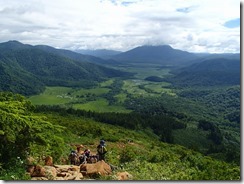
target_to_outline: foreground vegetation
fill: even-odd
[[[109,152],[107,154],[107,162],[117,166],[119,170],[125,170],[131,173],[135,180],[240,180],[240,166],[234,163],[228,163],[205,156],[200,153],[181,146],[161,142],[157,136],[150,127],[145,129],[131,130],[115,125],[100,122],[93,118],[78,114],[75,115],[70,109],[64,110],[60,109],[60,113],[47,110],[44,112],[34,112],[35,107],[22,96],[9,93],[0,93],[0,113],[1,117],[0,126],[1,145],[0,150],[0,161],[1,165],[0,170],[0,179],[7,180],[13,180],[28,179],[24,170],[24,166],[27,156],[40,157],[44,155],[51,155],[54,159],[54,163],[61,163],[62,158],[66,158],[72,148],[71,144],[77,143],[82,144],[91,149],[95,153],[96,145],[101,138],[106,139]],[[109,176],[105,178],[95,178],[98,179],[105,179],[109,180],[113,178]]]

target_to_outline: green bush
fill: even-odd
[[[41,155],[50,155],[57,159],[61,155],[64,143],[63,139],[56,135],[63,131],[63,127],[55,125],[47,121],[45,116],[37,116],[32,113],[33,107],[30,102],[26,100],[23,96],[11,93],[5,93],[0,93],[0,154],[0,164],[1,162],[4,169],[9,169],[11,160],[15,158],[19,158],[25,160],[28,155],[32,155],[36,154]]]
[[[6,169],[4,169],[0,167],[0,180],[30,180],[30,176],[26,174],[25,166],[25,162],[20,157],[11,159],[8,164],[8,168]]]

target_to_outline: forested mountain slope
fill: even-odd
[[[58,49],[45,45],[38,45],[34,47],[37,48],[46,52],[59,55],[70,59],[79,61],[84,62],[88,62],[98,64],[105,64],[110,63],[110,62],[101,58],[90,55],[83,54],[75,52],[68,50],[62,49]]]
[[[58,51],[56,54],[48,52],[33,46],[21,44],[20,42],[13,41],[0,44],[0,56],[1,84],[0,89],[6,91],[11,91],[27,95],[37,93],[43,90],[44,85],[59,86],[90,86],[96,81],[100,81],[108,77],[116,77],[127,76],[128,73],[108,68],[91,63],[78,61],[70,59],[61,54],[60,56]]]
[[[175,75],[174,77],[169,79],[169,81],[173,83],[176,86],[182,86],[180,87],[187,86],[214,86],[235,85],[240,85],[240,60],[236,59],[216,58],[217,59],[213,59],[205,60],[199,63],[196,63],[190,66],[172,71]]]

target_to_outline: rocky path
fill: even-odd
[[[123,172],[113,173],[111,168],[107,163],[102,160],[102,161],[97,162],[92,164],[81,164],[80,166],[70,165],[56,165],[51,163],[51,162],[47,163],[47,161],[45,166],[37,165],[29,165],[27,169],[28,174],[31,176],[31,180],[89,180],[98,178],[100,176],[106,176],[111,175],[114,180],[127,180],[132,179],[132,176],[127,172]]]

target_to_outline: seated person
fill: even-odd
[[[87,163],[87,160],[90,156],[90,150],[89,149],[85,149],[84,153],[80,156],[80,164],[84,164]]]

